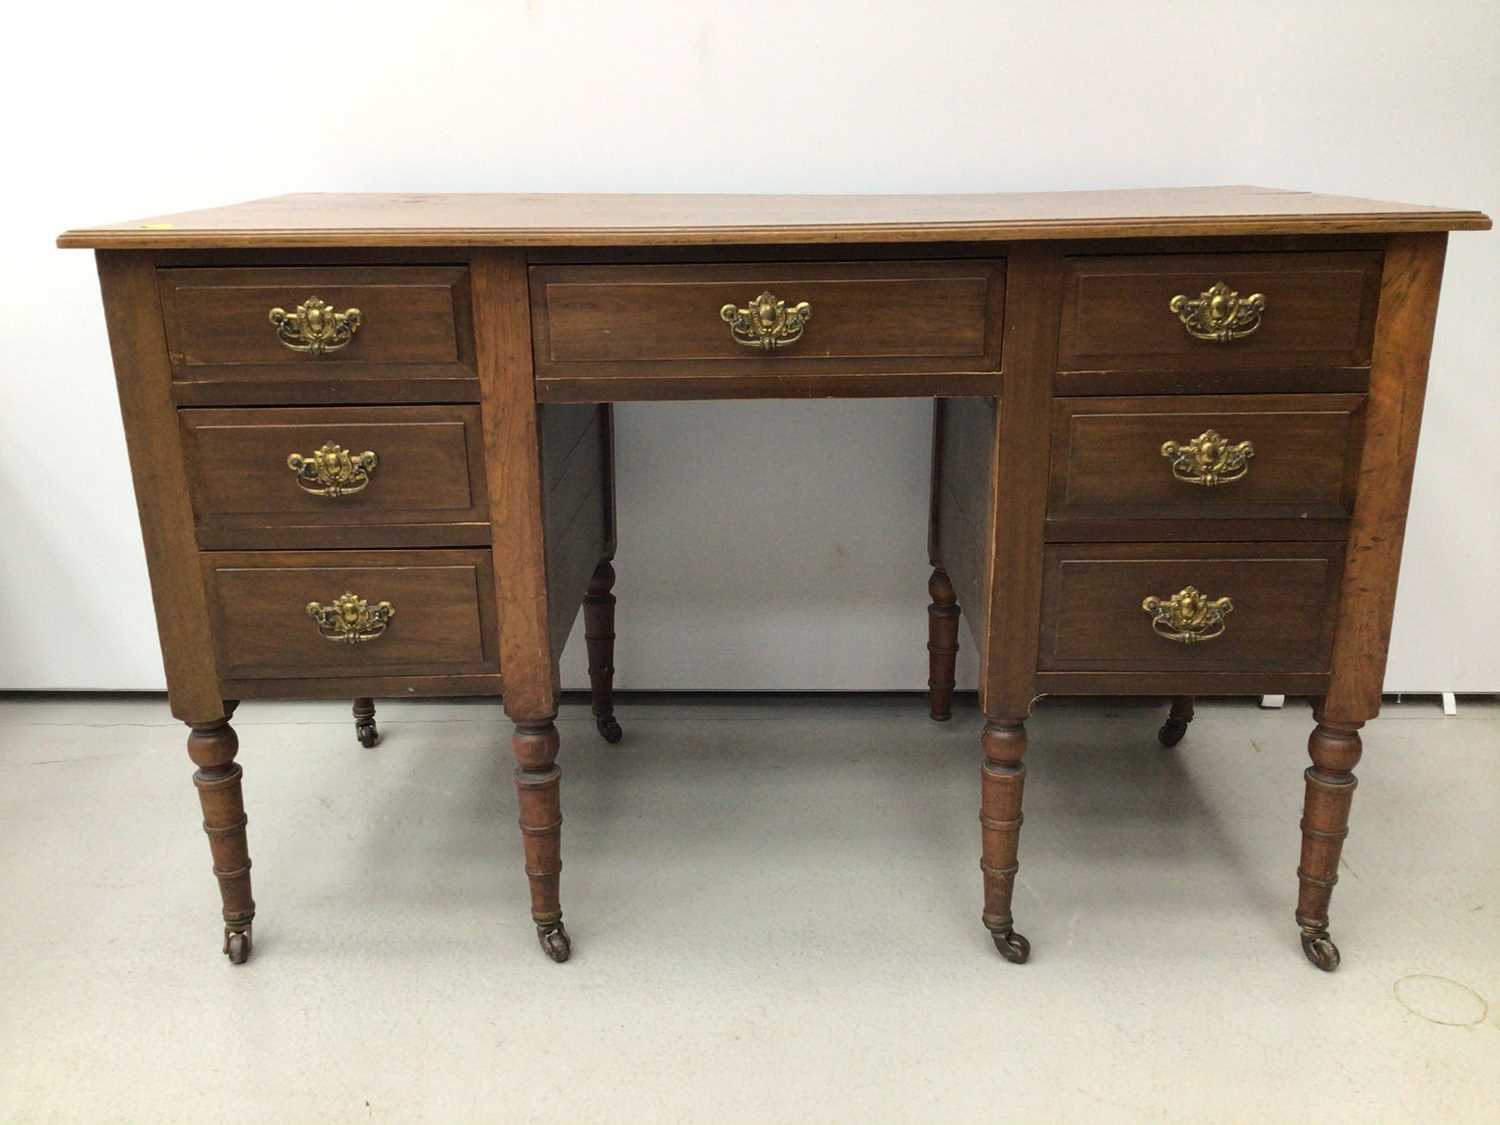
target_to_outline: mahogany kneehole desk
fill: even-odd
[[[242,698],[352,698],[360,741],[376,740],[372,697],[499,694],[515,727],[516,780],[533,919],[548,957],[569,957],[559,894],[558,654],[581,606],[585,619],[594,714],[605,739],[621,737],[611,706],[615,547],[610,402],[649,399],[918,396],[936,400],[929,556],[931,715],[948,719],[961,606],[980,658],[983,921],[1005,959],[1024,962],[1030,945],[1012,925],[1028,713],[1044,693],[1169,696],[1164,744],[1184,736],[1196,694],[1296,694],[1315,698],[1296,915],[1305,954],[1323,970],[1339,963],[1327,919],[1361,751],[1359,730],[1378,710],[1447,232],[1489,229],[1482,213],[1243,187],[1095,193],[897,197],[299,195],[64,234],[59,245],[95,249],[173,711],[184,722],[224,909],[225,951],[235,963],[249,956],[254,909],[233,711]]]

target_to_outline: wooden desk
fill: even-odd
[[[980,658],[983,920],[1006,959],[1024,962],[1030,947],[1012,923],[1028,712],[1044,693],[1172,696],[1163,743],[1183,737],[1196,693],[1314,696],[1296,917],[1305,954],[1323,970],[1338,965],[1327,914],[1361,751],[1359,730],[1378,710],[1447,231],[1489,229],[1483,214],[1246,187],[1097,193],[899,197],[299,195],[64,234],[58,244],[96,251],[173,712],[186,722],[233,962],[249,956],[254,912],[233,711],[240,698],[353,697],[362,742],[375,739],[372,697],[501,694],[511,720],[526,867],[541,947],[557,962],[570,954],[559,898],[558,655],[581,605],[600,733],[620,738],[611,703],[615,527],[609,402],[645,399],[918,396],[936,399],[931,522],[930,699],[933,718],[948,718],[961,605]]]

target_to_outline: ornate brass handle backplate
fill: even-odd
[[[1186,483],[1208,487],[1213,487],[1241,479],[1248,473],[1249,460],[1256,453],[1252,442],[1246,441],[1232,444],[1210,428],[1186,443],[1167,441],[1160,447],[1161,456],[1169,460],[1174,478]]]
[[[358,308],[352,308],[339,312],[314,295],[291,312],[279,307],[271,308],[268,319],[277,328],[277,337],[283,345],[294,351],[308,353],[316,357],[342,348],[351,342],[362,323],[362,313]]]
[[[356,454],[333,443],[327,443],[309,455],[293,453],[288,456],[286,463],[296,476],[297,484],[308,494],[333,498],[362,492],[370,482],[370,475],[378,466],[378,456],[371,450]]]
[[[1194,299],[1182,294],[1174,296],[1169,303],[1170,310],[1176,314],[1188,333],[1198,339],[1225,343],[1251,335],[1260,327],[1267,300],[1262,293],[1253,293],[1243,298],[1220,281]]]
[[[1165,639],[1184,644],[1195,644],[1212,639],[1225,632],[1225,619],[1233,608],[1232,600],[1226,596],[1211,600],[1191,585],[1168,598],[1146,597],[1142,603],[1142,610],[1151,615],[1152,630]]]
[[[306,612],[317,624],[320,634],[327,640],[350,644],[362,643],[374,640],[383,635],[395,613],[394,607],[385,600],[373,605],[352,593],[346,592],[326,606],[316,601],[307,603]]]
[[[789,305],[769,291],[765,291],[755,298],[748,307],[740,308],[731,303],[721,307],[720,318],[729,324],[732,338],[741,345],[760,348],[769,351],[792,344],[800,339],[812,314],[811,305],[805,301]]]

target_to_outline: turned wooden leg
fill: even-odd
[[[939,567],[932,572],[928,588],[932,601],[928,608],[929,620],[929,692],[930,716],[935,721],[948,721],[951,717],[951,704],[954,687],[960,611],[952,584],[945,570]]]
[[[358,741],[366,748],[375,746],[380,738],[375,719],[375,707],[372,698],[360,697],[353,700],[352,711],[355,722],[355,730]]]
[[[612,694],[614,670],[613,661],[615,639],[614,622],[616,599],[611,592],[615,582],[615,574],[610,558],[599,562],[593,574],[583,605],[585,632],[591,688],[591,706],[599,733],[608,743],[618,743],[623,737],[622,728],[614,716]]]
[[[1352,771],[1363,753],[1357,724],[1330,723],[1317,714],[1318,724],[1310,736],[1308,748],[1313,765],[1305,771],[1305,799],[1301,827],[1303,839],[1298,874],[1300,886],[1296,917],[1301,930],[1302,947],[1310,962],[1327,972],[1339,967],[1340,952],[1329,936],[1328,908],[1333,888],[1338,880],[1338,867],[1357,781]]]
[[[997,950],[1011,963],[1023,963],[1029,958],[1030,946],[1026,938],[1013,929],[1012,898],[1018,868],[1017,853],[1021,825],[1025,767],[1022,760],[1027,743],[1024,725],[1020,720],[988,720],[981,737],[983,751],[981,808],[982,842],[981,866],[984,885],[984,925],[991,931]]]
[[[1169,715],[1158,733],[1159,742],[1165,747],[1173,747],[1182,740],[1194,716],[1194,698],[1190,696],[1172,697]]]
[[[559,747],[559,734],[551,720],[538,723],[517,723],[512,743],[517,762],[515,774],[526,868],[530,884],[533,917],[542,949],[555,963],[567,961],[572,947],[563,924],[559,895],[561,855],[560,771],[555,762]]]
[[[192,723],[187,745],[189,756],[198,768],[193,776],[204,816],[203,827],[209,839],[214,873],[220,884],[224,924],[223,951],[234,964],[246,962],[252,949],[252,923],[256,909],[251,894],[250,866],[241,783],[242,769],[234,760],[238,749],[237,736],[226,717],[205,723]]]

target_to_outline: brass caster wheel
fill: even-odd
[[[1303,932],[1301,936],[1302,948],[1309,961],[1318,968],[1326,972],[1331,972],[1338,968],[1341,958],[1337,947],[1324,931],[1320,933]]]
[[[557,963],[567,962],[571,953],[571,941],[561,921],[543,925],[538,925],[537,930],[539,942],[543,950],[550,959]]]
[[[1028,940],[1022,935],[1009,928],[992,931],[992,937],[997,950],[1007,961],[1017,964],[1024,964],[1029,958],[1031,948]]]
[[[1170,748],[1178,744],[1184,737],[1188,728],[1188,724],[1180,720],[1168,718],[1158,732],[1158,740],[1163,747]]]
[[[244,964],[248,959],[252,949],[251,933],[248,927],[243,931],[226,930],[223,951],[232,964]]]
[[[612,744],[619,743],[623,737],[622,727],[613,715],[596,717],[596,726],[600,735],[607,742]]]
[[[379,732],[375,721],[372,719],[368,721],[361,721],[356,723],[356,737],[363,747],[370,748],[376,746],[379,741]]]

